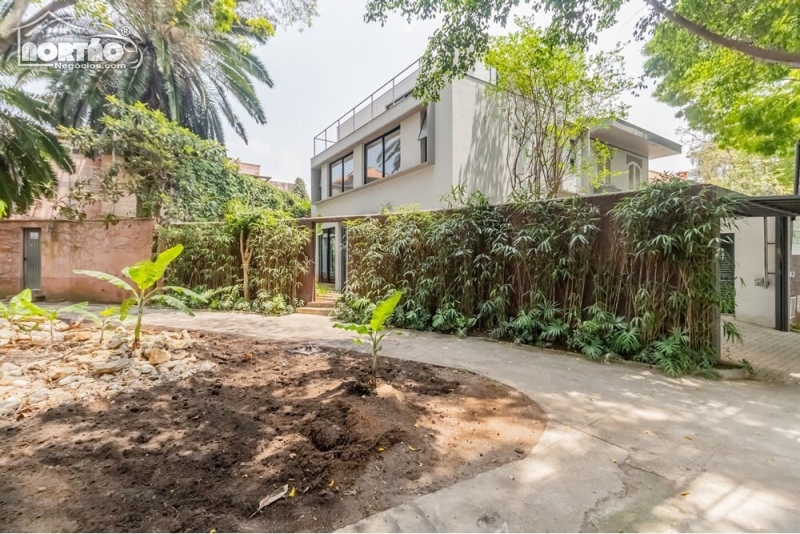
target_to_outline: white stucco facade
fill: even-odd
[[[492,99],[485,90],[492,76],[487,72],[479,72],[446,86],[437,102],[425,106],[411,96],[417,72],[413,70],[393,80],[315,138],[316,153],[311,162],[312,217],[340,217],[380,213],[386,207],[414,206],[424,209],[442,208],[441,199],[455,186],[464,186],[467,192],[480,191],[494,203],[503,203],[509,200],[512,192],[509,170],[508,141],[508,125]],[[578,168],[594,160],[591,141],[601,141],[612,149],[610,164],[611,175],[605,184],[594,184],[587,175],[569,176],[561,188],[564,195],[627,190],[647,180],[650,159],[680,153],[680,145],[622,121],[618,121],[607,128],[587,133],[579,142]],[[382,174],[368,155],[369,147],[379,140],[395,136],[399,130],[399,166]],[[337,251],[341,241],[341,224],[329,223],[322,228],[336,227]],[[339,273],[343,267],[342,254],[336,254],[336,269]],[[637,184],[631,183],[631,164],[636,165]],[[384,168],[389,151],[384,144]],[[336,276],[336,286],[341,288],[341,276]],[[393,139],[392,150],[398,147]]]

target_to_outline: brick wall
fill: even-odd
[[[41,288],[46,300],[54,301],[63,300],[103,302],[119,302],[126,296],[124,291],[104,282],[89,277],[73,274],[74,269],[97,270],[119,275],[122,268],[150,256],[154,226],[151,220],[129,219],[107,227],[104,221],[85,221],[81,222],[40,220],[24,220],[0,221],[0,297],[12,295],[23,289],[23,269],[22,246],[24,228],[39,228],[41,232]]]

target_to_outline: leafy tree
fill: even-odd
[[[690,127],[710,135],[718,145],[770,156],[774,154],[784,155],[791,151],[800,134],[800,68],[784,63],[755,62],[752,57],[723,46],[711,45],[703,38],[677,25],[660,23],[644,49],[647,59],[645,70],[648,75],[659,80],[654,95],[662,101],[680,109],[679,114],[685,117]],[[800,53],[800,4],[774,1],[754,2],[715,0],[701,3],[682,1],[678,4],[687,12],[713,21],[713,27],[722,32],[745,35],[754,42]]]
[[[574,164],[583,146],[581,142],[587,131],[607,124],[626,115],[627,107],[619,100],[622,93],[633,88],[633,84],[626,78],[618,51],[589,56],[578,45],[561,45],[539,30],[525,25],[519,32],[495,39],[486,57],[486,64],[497,71],[497,83],[487,87],[487,91],[495,100],[509,131],[507,160],[513,191],[516,197],[553,198],[558,195],[569,172],[581,173],[597,167],[586,160],[580,169]]]
[[[0,13],[4,17],[0,21],[0,51],[7,52],[16,42],[16,29],[25,26],[22,38],[27,38],[43,29],[43,23],[36,23],[39,18],[49,11],[66,18],[73,15],[81,15],[103,23],[114,23],[114,9],[123,4],[123,0],[104,2],[89,0],[54,0],[41,4],[33,0],[0,0]],[[215,31],[232,32],[238,23],[249,21],[249,26],[279,26],[288,27],[296,24],[309,25],[316,14],[316,0],[217,0],[205,3],[206,15],[212,19]],[[180,8],[182,2],[176,2],[176,7]],[[140,6],[149,7],[153,4]]]
[[[730,148],[724,150],[709,139],[695,141],[691,146],[688,154],[694,165],[691,175],[695,179],[704,183],[709,183],[749,195],[775,195],[792,193],[792,168],[793,162],[791,157],[764,156],[751,154],[744,151]]]
[[[398,12],[410,21],[440,18],[441,24],[432,37],[423,60],[417,96],[430,100],[436,100],[445,82],[464,75],[484,56],[490,45],[488,33],[491,25],[498,24],[505,26],[513,9],[523,4],[528,5],[534,13],[547,12],[552,18],[550,29],[566,41],[584,45],[596,41],[596,33],[616,24],[618,11],[628,0],[497,0],[475,0],[467,2],[442,2],[438,0],[369,0],[365,19],[385,23],[390,12]],[[709,45],[734,51],[759,63],[777,65],[792,69],[800,68],[800,32],[797,32],[800,8],[797,3],[784,0],[766,0],[755,2],[740,0],[643,0],[648,8],[637,23],[636,36],[643,39],[662,26],[676,27]]]
[[[301,177],[297,177],[292,188],[292,193],[302,198],[307,199],[309,198],[309,196],[305,182]]]
[[[116,4],[116,16],[121,24],[133,30],[128,37],[136,43],[143,56],[141,65],[136,68],[118,69],[50,69],[45,71],[51,78],[48,90],[53,96],[54,114],[59,123],[68,126],[83,126],[100,127],[108,94],[126,103],[142,102],[203,138],[224,141],[223,118],[241,138],[247,141],[244,126],[232,107],[232,101],[238,103],[257,124],[266,124],[266,115],[257,95],[254,81],[272,87],[272,82],[262,62],[252,53],[250,44],[263,44],[274,31],[272,26],[249,26],[247,20],[235,22],[230,30],[223,32],[215,29],[213,20],[208,19],[204,0],[190,0],[180,3],[127,0]]]
[[[214,161],[222,168],[227,163],[223,147],[212,141],[203,140],[188,130],[170,121],[160,112],[151,110],[141,103],[128,105],[110,96],[107,101],[107,114],[101,120],[102,130],[98,132],[87,127],[79,129],[61,128],[62,135],[86,156],[95,157],[103,154],[114,155],[114,163],[105,171],[110,175],[119,177],[137,197],[137,217],[153,217],[159,224],[165,220],[164,203],[168,192],[175,187],[183,165],[191,159]]]
[[[10,88],[0,88],[0,209],[0,217],[4,216],[5,212],[24,212],[39,197],[46,194],[56,181],[56,168],[72,173],[73,163],[67,151],[59,142],[57,138],[46,126],[50,119],[43,103],[18,89]]]
[[[246,207],[285,211],[292,217],[306,216],[311,209],[308,201],[278,189],[266,183],[240,173],[237,166],[228,159],[223,145],[211,140],[205,140],[169,120],[160,112],[151,110],[141,103],[129,105],[109,96],[106,116],[101,119],[103,129],[99,132],[86,127],[78,129],[62,127],[61,132],[67,141],[88,156],[113,155],[113,162],[101,176],[110,190],[117,190],[119,185],[137,197],[137,216],[152,217],[161,225],[169,221],[218,221],[222,219],[231,199],[239,199]]]
[[[143,56],[139,67],[123,69],[37,69],[23,73],[27,77],[43,76],[49,80],[48,90],[52,98],[53,114],[60,124],[73,127],[88,126],[100,128],[107,95],[114,95],[125,103],[142,102],[204,138],[224,141],[223,119],[247,142],[245,129],[232,104],[237,104],[259,124],[266,124],[266,116],[256,92],[255,83],[273,84],[263,64],[252,52],[253,47],[264,43],[275,32],[275,24],[308,21],[315,12],[315,0],[213,0],[184,0],[176,2],[149,2],[145,0],[114,0],[102,3],[67,0],[56,0],[27,17],[29,0],[0,0],[0,12],[6,11],[6,18],[0,24],[0,51],[9,56],[13,54],[16,44],[15,27],[36,21],[48,7],[68,22],[73,18],[92,22],[98,34],[107,32],[108,26],[130,30],[129,37]],[[69,40],[76,33],[75,26],[46,18],[25,28],[25,39]],[[6,28],[14,19],[19,23]]]

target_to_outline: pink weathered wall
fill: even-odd
[[[125,292],[105,282],[74,274],[73,269],[87,269],[107,272],[119,276],[122,268],[150,256],[154,223],[148,219],[127,219],[106,227],[104,221],[85,221],[81,222],[42,220],[23,220],[0,221],[0,297],[15,294],[23,289],[23,269],[22,244],[24,228],[41,228],[41,273],[42,294],[50,301],[67,300],[102,302],[119,302],[126,297]]]

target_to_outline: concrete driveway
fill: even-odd
[[[722,358],[738,361],[746,359],[754,366],[756,373],[755,378],[761,381],[778,382],[796,386],[800,386],[800,333],[794,332],[781,332],[773,329],[729,319],[739,330],[743,338],[743,343],[725,343],[722,348]]]
[[[668,379],[645,366],[630,364],[603,365],[572,356],[479,340],[423,333],[389,337],[384,344],[385,355],[471,370],[517,388],[538,402],[548,414],[548,426],[540,442],[526,458],[365,519],[344,531],[615,531],[800,531],[800,394],[797,387],[751,381],[717,382],[700,379]],[[148,313],[145,324],[236,333],[278,340],[308,342],[322,346],[352,347],[346,332],[331,328],[332,321],[325,317],[295,315],[277,318],[228,313],[200,312],[194,319],[170,312],[156,312]]]

